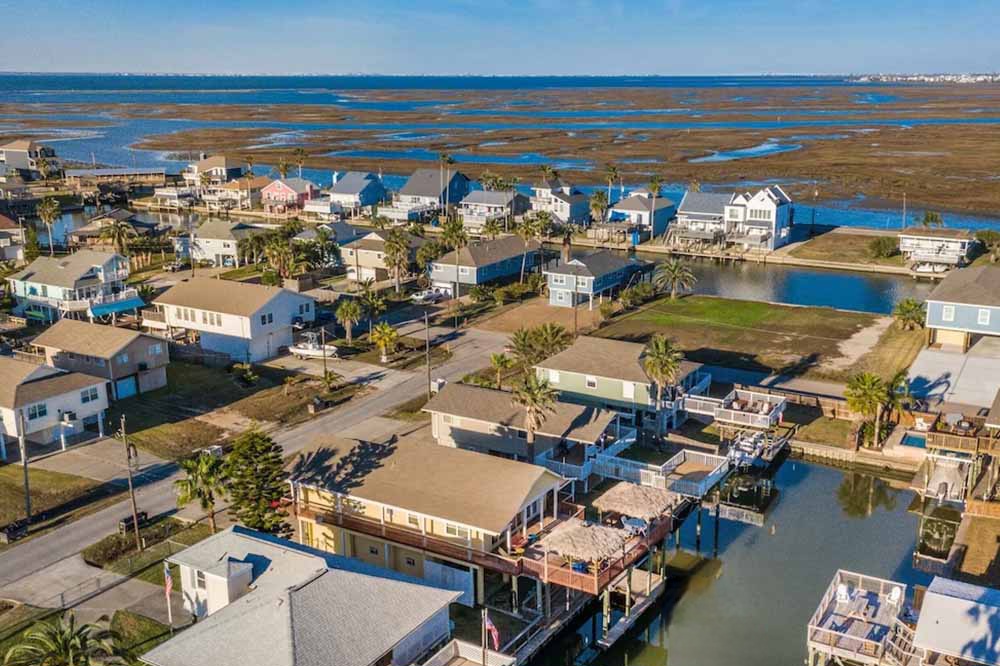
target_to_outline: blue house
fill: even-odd
[[[644,262],[618,255],[608,250],[602,250],[586,256],[565,261],[560,261],[544,270],[549,292],[549,304],[558,307],[573,307],[586,299],[589,303],[589,309],[593,308],[594,296],[602,299],[605,294],[610,296],[614,291],[628,286],[644,268]]]
[[[675,202],[665,196],[657,196],[654,203],[651,193],[645,190],[636,190],[630,196],[619,201],[612,206],[609,212],[609,222],[626,222],[637,227],[653,238],[664,235],[670,222],[676,215],[677,211]]]
[[[927,315],[928,345],[942,347],[960,347],[964,353],[980,336],[1000,336],[1000,266],[986,265],[951,271],[932,292],[927,301]]]
[[[470,287],[519,276],[523,262],[526,272],[533,272],[540,259],[541,244],[531,239],[526,248],[523,240],[513,235],[490,240],[475,242],[460,249],[456,258],[456,251],[451,251],[430,264],[428,270],[432,287],[437,290],[452,295],[456,283],[460,293],[466,293]]]

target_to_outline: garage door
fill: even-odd
[[[122,399],[137,395],[137,384],[135,375],[115,381],[115,392],[117,399]]]
[[[446,589],[454,590],[463,593],[457,602],[469,607],[475,607],[475,586],[473,573],[470,569],[460,568],[456,565],[426,558],[424,564],[424,578],[428,581]]]

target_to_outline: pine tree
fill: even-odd
[[[24,258],[25,262],[30,263],[40,256],[41,251],[37,232],[33,226],[29,225],[25,227],[24,254]]]
[[[231,515],[246,527],[285,537],[291,536],[292,529],[286,521],[287,515],[280,507],[280,501],[286,492],[285,473],[283,467],[282,450],[270,437],[256,428],[251,428],[237,438],[227,460]]]

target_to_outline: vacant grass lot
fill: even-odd
[[[784,421],[786,425],[798,425],[799,427],[795,435],[795,439],[807,442],[823,444],[843,448],[852,448],[850,437],[852,425],[850,421],[830,418],[823,415],[820,409],[796,405],[788,405],[784,414]]]
[[[32,512],[36,515],[62,507],[70,508],[74,503],[83,501],[87,496],[100,494],[100,484],[93,480],[76,476],[29,467],[29,483],[31,492]],[[0,467],[0,527],[24,517],[23,471],[19,464],[8,464]]]
[[[900,254],[884,258],[877,258],[871,255],[869,247],[876,236],[838,232],[828,232],[814,238],[791,250],[789,254],[794,257],[807,260],[825,261],[864,265],[897,266],[901,267],[905,265],[903,258]],[[896,243],[896,238],[892,236],[886,236]]]
[[[645,343],[654,333],[663,333],[673,340],[690,360],[766,372],[778,372],[798,375],[818,373],[817,367],[825,361],[842,357],[839,344],[876,322],[877,315],[839,311],[827,308],[801,307],[701,296],[691,296],[676,300],[660,299],[633,313],[617,319],[595,333],[600,336]]]
[[[111,618],[110,629],[117,634],[119,645],[130,654],[138,656],[145,653],[171,637],[170,628],[166,625],[145,616],[127,610],[117,610]]]

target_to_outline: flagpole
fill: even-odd
[[[486,627],[487,623],[487,609],[483,606],[482,613],[482,664],[485,666],[487,663],[487,631]]]
[[[164,571],[165,585],[164,587],[166,600],[168,624],[171,635],[173,635],[173,625],[171,600],[172,584],[172,576],[169,563],[164,559]]]

